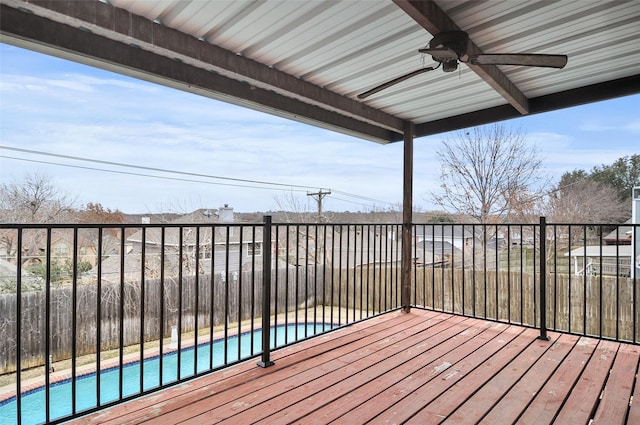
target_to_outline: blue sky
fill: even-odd
[[[313,210],[316,204],[305,194],[322,188],[334,191],[325,200],[324,209],[336,211],[367,211],[374,207],[383,209],[400,205],[402,197],[402,144],[381,145],[82,65],[0,43],[0,146],[33,151],[205,175],[280,183],[268,190],[254,188],[262,185],[116,166],[0,148],[0,178],[3,182],[22,179],[26,172],[39,172],[51,177],[55,185],[75,197],[77,206],[92,202],[128,213],[167,211],[187,212],[199,208],[215,208],[227,204],[242,212],[277,210],[291,198],[306,209]],[[640,153],[640,96],[636,95],[554,112],[507,121],[508,127],[520,129],[540,152],[546,174],[555,182],[565,172],[610,163],[623,156]],[[414,147],[415,162],[414,203],[417,210],[436,209],[428,194],[438,187],[439,165],[433,155],[445,134],[416,139]],[[91,170],[86,168],[111,169],[120,173]]]

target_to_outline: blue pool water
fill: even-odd
[[[193,376],[195,366],[198,373],[208,370],[212,359],[214,368],[225,364],[225,340],[216,340],[211,344],[207,343],[199,345],[197,349],[197,362],[194,363],[196,350],[192,347],[181,350],[180,363],[181,378]],[[255,330],[252,339],[249,333],[227,338],[226,348],[227,363],[250,357],[260,351],[262,334],[260,330]],[[38,424],[46,421],[44,387],[22,394],[21,403],[21,415],[22,425]],[[281,346],[299,339],[330,329],[332,325],[314,324],[287,325],[285,337],[285,326],[279,326],[276,332],[271,331],[271,347]],[[72,389],[71,379],[50,386],[50,419],[60,418],[72,414]],[[94,408],[97,404],[97,386],[96,373],[76,378],[76,412]],[[119,384],[120,368],[117,367],[100,372],[100,400],[102,404],[119,399]],[[141,392],[140,377],[140,362],[125,364],[122,369],[123,379],[122,397]],[[160,364],[159,357],[146,359],[143,363],[143,374],[142,391],[160,386]],[[163,355],[162,362],[162,383],[166,384],[178,380],[177,352]],[[0,424],[17,424],[16,399],[12,398],[0,404]],[[254,353],[250,352],[253,338]]]

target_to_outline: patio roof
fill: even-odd
[[[160,0],[152,1],[116,0],[74,2],[1,0],[0,25],[1,41],[95,66],[382,143],[401,141],[409,127],[418,137],[640,92],[640,1],[583,0],[576,2],[510,0],[503,2],[482,2],[465,0],[407,1],[262,1],[222,0],[213,2]],[[438,32],[461,29],[470,34],[469,53],[547,53],[568,55],[568,65],[563,69],[461,64],[456,72],[446,73],[439,69],[416,76],[362,100],[356,96],[390,79],[436,64],[431,57],[417,52]]]

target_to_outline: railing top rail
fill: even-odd
[[[126,228],[191,227],[203,227],[256,226],[264,226],[264,222],[221,222],[205,223],[201,222],[165,223],[28,223],[6,222],[0,224],[0,229],[15,228],[120,228]],[[323,223],[307,222],[288,222],[274,221],[271,225],[278,226],[402,226],[401,222],[384,223],[378,222],[327,222]],[[540,226],[539,222],[532,223],[522,222],[498,223],[475,223],[471,222],[453,223],[440,223],[412,222],[413,226],[457,227],[464,226],[470,227],[535,226]],[[603,226],[630,227],[639,228],[640,224],[624,223],[599,223],[557,222],[551,222],[547,221],[547,226],[589,226],[598,227]]]
[[[565,222],[546,222],[547,226],[575,226],[598,227],[640,227],[640,224],[624,223],[587,223]]]
[[[228,223],[218,222],[213,223],[193,222],[189,222],[177,223],[173,222],[171,223],[0,223],[0,229],[13,228],[54,228],[124,228],[149,228],[170,227],[174,228],[181,227],[238,227],[242,226],[249,227],[260,227],[264,226],[264,222],[232,222]],[[323,223],[301,222],[273,222],[272,226],[401,226],[403,223],[385,223],[363,222],[335,222]]]
[[[0,223],[0,229],[71,229],[75,228],[82,229],[97,229],[104,228],[109,229],[132,228],[140,229],[143,228],[159,228],[204,227],[209,228],[222,227],[263,227],[265,224],[258,222],[244,222],[222,223],[203,223],[198,223]]]

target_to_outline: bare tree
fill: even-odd
[[[613,186],[605,184],[586,178],[578,178],[571,182],[566,173],[562,178],[559,188],[550,195],[546,214],[550,221],[557,223],[620,223],[629,218],[628,205],[620,199],[616,190]]]
[[[0,221],[12,223],[51,223],[60,222],[68,218],[73,210],[74,201],[66,193],[55,186],[50,177],[44,174],[34,173],[36,174],[26,174],[24,179],[0,184]],[[39,248],[45,235],[44,229],[32,229],[23,234],[24,259],[36,258],[40,255]],[[0,233],[0,243],[8,258],[15,256],[18,250],[17,241],[17,231],[10,229]]]
[[[68,213],[73,210],[75,201],[67,193],[55,186],[51,178],[45,174],[37,173],[31,174],[27,173],[21,180],[0,184],[0,220],[7,222],[32,223],[51,223],[61,221],[68,217]]]
[[[359,215],[361,221],[368,223],[384,224],[391,223],[401,223],[403,215],[402,210],[402,204],[398,204],[385,208],[374,205],[366,214],[360,213],[355,213],[353,218],[349,218],[349,222],[357,222]]]
[[[550,262],[560,252],[567,252],[573,245],[585,245],[590,237],[598,237],[601,231],[608,232],[607,227],[573,226],[573,232],[571,224],[623,223],[629,216],[625,203],[620,199],[614,186],[596,181],[590,178],[588,174],[582,170],[575,170],[563,174],[556,188],[546,195],[543,203],[538,204],[540,215],[545,215],[555,226],[547,228],[547,249],[545,257]]]
[[[431,194],[436,203],[448,211],[467,215],[483,223],[488,222],[490,217],[499,217],[505,219],[514,212],[518,205],[514,200],[521,199],[524,193],[533,193],[534,189],[544,183],[541,172],[542,163],[535,146],[526,142],[526,137],[520,130],[512,130],[497,124],[492,126],[479,127],[469,130],[458,132],[443,141],[442,148],[435,152],[441,163],[440,192]]]
[[[297,196],[291,191],[288,192],[284,191],[279,195],[274,196],[274,200],[280,210],[284,215],[283,220],[288,223],[297,222],[302,222],[309,223],[314,221],[318,216],[311,211],[311,205],[309,197],[305,195],[303,196]]]

